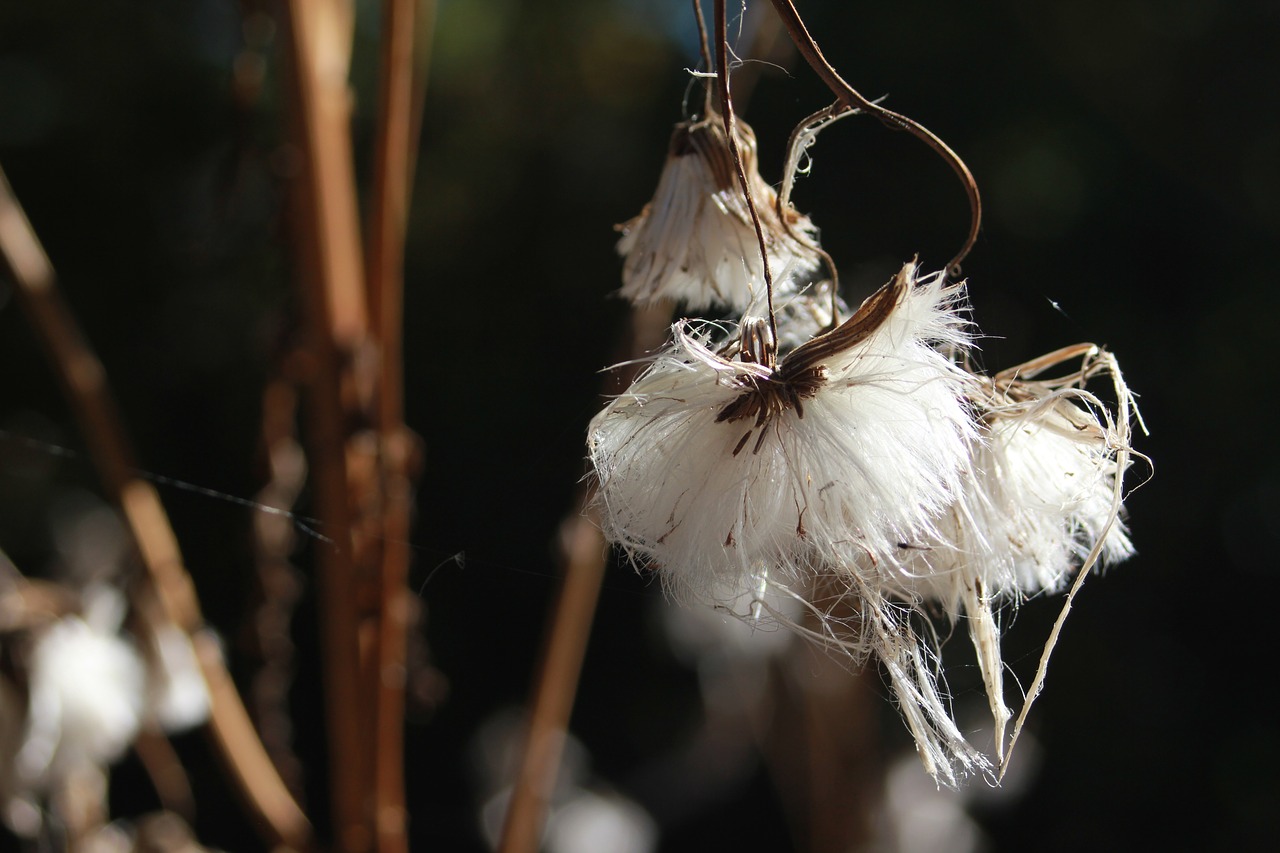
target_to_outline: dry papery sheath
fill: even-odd
[[[704,119],[677,124],[654,197],[638,216],[619,227],[624,236],[618,241],[618,252],[625,257],[621,295],[639,305],[665,299],[681,303],[694,312],[714,306],[742,310],[764,297],[764,274],[758,239],[738,176],[721,116],[713,112]],[[735,122],[737,143],[764,233],[771,273],[779,282],[813,273],[822,265],[814,246],[816,228],[788,204],[779,213],[776,192],[758,174],[755,134],[745,122]]]

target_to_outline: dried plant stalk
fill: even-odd
[[[166,617],[192,637],[211,698],[210,731],[264,833],[273,842],[304,851],[310,847],[311,827],[267,757],[228,674],[217,641],[204,630],[199,603],[169,522],[153,486],[138,478],[129,444],[107,383],[105,370],[83,337],[59,293],[53,267],[0,170],[0,256],[15,282],[19,301],[47,351],[85,437],[107,493],[120,508],[146,570],[146,578]]]
[[[335,834],[340,848],[358,853],[372,848],[373,836],[368,796],[372,786],[372,758],[365,739],[374,721],[363,675],[360,641],[362,589],[357,579],[359,561],[352,506],[362,502],[354,492],[348,463],[361,461],[348,445],[348,427],[353,413],[369,395],[368,377],[357,372],[356,363],[367,347],[368,326],[349,123],[348,74],[353,26],[351,4],[334,0],[319,2],[292,0],[286,5],[291,65],[293,136],[301,154],[302,172],[293,187],[293,235],[308,347],[315,366],[307,384],[310,464],[318,514],[334,546],[317,550],[325,680],[325,700],[330,749],[330,779]]]
[[[294,645],[289,630],[303,581],[299,569],[289,560],[297,542],[293,520],[285,514],[259,513],[254,519],[255,560],[260,596],[252,621],[256,648],[262,660],[251,687],[251,707],[265,747],[289,788],[301,799],[303,787],[303,766],[292,746],[292,721],[289,711],[289,690],[294,678]],[[299,358],[295,351],[283,359],[285,376],[270,379],[263,393],[261,434],[262,452],[271,477],[254,498],[261,505],[285,508],[294,506],[305,485],[307,468],[305,455],[296,436],[298,398],[287,366]]]
[[[408,849],[403,767],[407,633],[413,610],[407,584],[411,557],[409,543],[412,507],[412,468],[419,439],[404,426],[402,349],[403,263],[410,185],[419,124],[415,120],[415,101],[424,95],[424,86],[415,86],[414,43],[417,0],[384,0],[381,27],[381,67],[379,106],[367,249],[367,281],[372,338],[379,352],[375,411],[381,516],[376,551],[380,553],[376,649],[370,673],[374,698],[373,809],[379,851],[404,851]]]
[[[826,59],[801,18],[792,0],[772,0],[773,6],[799,52],[819,77],[835,95],[843,109],[860,111],[876,117],[888,127],[905,131],[921,140],[944,159],[964,185],[970,207],[970,228],[963,246],[945,267],[952,278],[960,278],[960,265],[975,244],[981,226],[982,204],[976,181],[964,161],[935,134],[914,120],[868,100],[841,77]]]
[[[556,775],[608,555],[591,489],[585,487],[561,529],[559,541],[565,568],[535,682],[525,743],[498,849],[503,853],[534,853],[539,849],[541,831]],[[629,385],[639,367],[633,360],[657,348],[665,335],[673,307],[667,302],[656,306],[633,309],[629,333],[623,347],[625,368],[611,372],[606,391],[613,393]]]

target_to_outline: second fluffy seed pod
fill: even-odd
[[[702,120],[677,124],[655,195],[640,214],[623,225],[617,252],[625,257],[621,295],[637,305],[665,299],[680,303],[694,311],[716,306],[742,310],[764,295],[764,272],[758,240],[720,114],[712,113]],[[816,271],[822,262],[813,242],[816,231],[808,219],[788,206],[779,213],[776,192],[758,174],[755,135],[747,124],[738,119],[736,140],[764,233],[770,268],[776,281]]]

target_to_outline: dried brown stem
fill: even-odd
[[[560,544],[565,571],[544,644],[533,696],[526,738],[499,846],[500,853],[534,853],[539,849],[541,831],[560,759],[606,563],[607,547],[601,532],[599,516],[591,507],[592,490],[582,489],[572,511],[561,527]],[[633,310],[627,344],[622,348],[625,368],[610,372],[605,393],[617,393],[628,385],[640,366],[634,360],[660,346],[670,321],[672,305],[666,302],[647,308]]]
[[[561,530],[561,546],[567,563],[539,670],[522,761],[515,782],[499,849],[503,853],[534,853],[539,849],[541,830],[559,764],[606,561],[606,545],[600,532],[598,516],[591,510],[581,510]]]
[[[407,584],[410,560],[409,540],[412,505],[411,469],[416,440],[404,427],[402,351],[403,265],[410,182],[417,136],[415,101],[425,94],[423,86],[415,87],[414,42],[417,0],[384,0],[381,40],[381,69],[373,183],[370,208],[367,281],[373,339],[380,353],[375,422],[377,431],[382,515],[379,604],[375,662],[371,672],[374,696],[374,821],[378,851],[408,851],[403,767],[407,632],[412,610]]]
[[[166,617],[193,637],[200,654],[201,668],[212,694],[210,729],[248,805],[270,841],[302,851],[310,847],[311,826],[281,781],[249,722],[242,702],[227,672],[216,643],[204,633],[199,603],[166,514],[152,486],[137,477],[130,447],[106,380],[106,371],[84,338],[59,293],[53,267],[0,170],[0,257],[15,281],[18,299],[54,365],[107,492],[120,508],[141,557],[150,589],[157,596]]]
[[[356,572],[361,565],[353,528],[353,495],[348,460],[359,462],[359,453],[348,445],[349,423],[370,392],[368,377],[355,370],[367,346],[368,321],[349,119],[348,74],[353,23],[349,4],[292,0],[285,5],[291,65],[289,102],[294,111],[293,137],[303,166],[293,192],[294,241],[307,340],[313,362],[307,397],[310,461],[318,513],[334,545],[317,550],[327,720],[329,732],[333,819],[338,847],[354,853],[370,850],[374,841],[367,799],[372,788],[372,762],[366,739],[372,724],[372,709],[363,678],[360,641],[362,586]]]
[[[194,821],[196,805],[189,778],[171,742],[159,731],[142,730],[134,743],[134,750],[152,780],[161,803],[165,809],[179,814],[188,821]]]
[[[710,74],[713,70],[713,62],[709,44],[709,38],[702,6],[702,0],[692,0],[692,4],[698,33],[703,72]],[[704,117],[711,115],[713,110],[711,89],[709,85],[704,85]]]
[[[843,79],[828,62],[808,30],[791,0],[772,0],[773,5],[797,48],[808,63],[846,108],[859,110],[877,117],[887,126],[894,129],[905,130],[923,141],[946,161],[964,184],[970,205],[971,223],[967,237],[960,250],[947,264],[948,273],[954,278],[959,278],[961,262],[965,259],[976,242],[981,225],[982,209],[981,200],[976,181],[965,163],[946,143],[918,122],[868,100]]]

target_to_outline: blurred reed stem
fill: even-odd
[[[366,256],[369,317],[379,360],[374,423],[377,434],[381,518],[378,615],[375,659],[370,673],[374,698],[373,809],[377,849],[389,853],[404,853],[408,848],[404,784],[404,734],[407,632],[414,611],[408,587],[414,461],[420,456],[420,439],[405,427],[403,359],[404,245],[425,82],[415,63],[415,35],[430,42],[433,8],[423,17],[424,33],[417,26],[419,0],[384,0],[381,25],[379,94]]]

